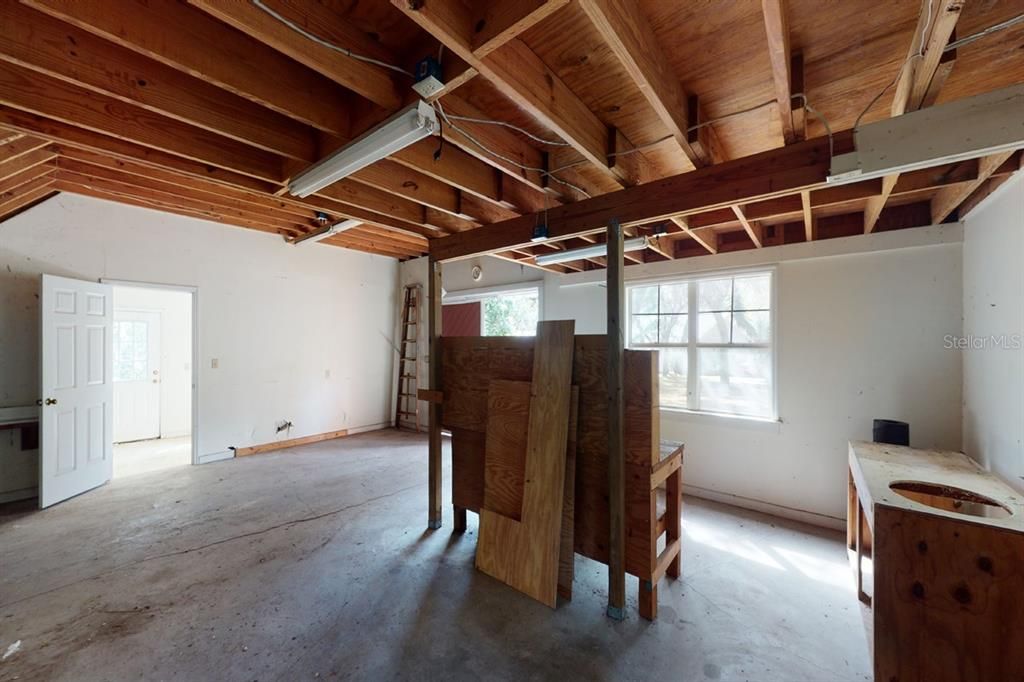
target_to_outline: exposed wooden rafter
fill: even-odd
[[[940,64],[943,52],[955,28],[965,0],[937,0],[933,2],[924,0],[911,44],[897,80],[890,112],[893,117],[921,108]],[[898,173],[883,178],[881,194],[869,200],[864,213],[864,233],[872,232],[899,178]],[[933,102],[938,90],[930,97]]]

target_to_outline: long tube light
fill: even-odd
[[[607,246],[604,242],[572,250],[554,252],[536,256],[535,261],[537,265],[548,265],[562,263],[582,259],[603,256],[607,254]],[[623,252],[642,250],[648,246],[648,237],[639,237],[623,241]]]
[[[297,245],[303,243],[310,243],[322,240],[339,233],[356,227],[362,224],[360,220],[346,219],[333,225],[322,227],[317,230],[298,237],[289,242],[293,245]]]
[[[300,173],[289,183],[288,190],[290,194],[305,197],[357,171],[437,132],[439,128],[435,111],[428,103],[422,101],[407,107],[344,147]]]

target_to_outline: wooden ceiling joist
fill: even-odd
[[[0,180],[4,180],[20,173],[24,171],[49,162],[56,158],[57,153],[48,147],[40,148],[28,153],[15,156],[9,159],[0,160]]]
[[[496,89],[568,143],[594,167],[624,186],[636,185],[639,179],[634,175],[623,175],[623,168],[609,163],[608,151],[615,148],[614,134],[530,48],[518,38],[513,38],[484,57],[476,56],[471,47],[473,38],[467,33],[468,19],[453,19],[448,11],[466,14],[467,10],[457,3],[452,3],[442,12],[432,3],[411,3],[407,0],[391,0],[393,4],[489,80]],[[639,162],[643,162],[643,153],[637,154]]]
[[[41,177],[52,175],[54,171],[54,167],[51,162],[29,168],[8,177],[0,181],[0,195],[12,191]]]
[[[944,187],[931,199],[931,217],[934,224],[942,223],[979,187],[991,177],[996,170],[1012,156],[1014,152],[1004,152],[979,158],[977,176],[972,180],[955,185]]]
[[[762,0],[762,6],[777,107],[785,144],[791,144],[797,140],[796,128],[792,112],[792,80],[790,72],[791,64],[790,40],[785,0]]]
[[[117,44],[150,57],[320,130],[344,136],[348,135],[351,100],[328,79],[311,71],[296,68],[292,60],[264,44],[236,31],[227,31],[221,22],[196,9],[183,6],[174,0],[126,0],[113,5],[105,0],[23,0],[24,4],[54,16]]]
[[[964,0],[924,0],[922,8],[907,55],[896,82],[890,113],[893,117],[921,108],[940,63],[943,52],[955,28],[964,4]],[[869,201],[864,213],[864,233],[872,232],[899,178],[898,173],[883,178],[881,194]]]

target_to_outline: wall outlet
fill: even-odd
[[[210,365],[211,369],[217,369],[219,366],[219,359],[217,358],[212,358],[210,362]]]

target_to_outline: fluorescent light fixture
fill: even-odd
[[[536,256],[535,261],[537,265],[548,265],[601,256],[605,256],[608,248],[604,242],[590,246],[572,250],[553,252]],[[648,246],[648,237],[639,237],[623,241],[623,252],[642,250]]]
[[[359,220],[347,219],[330,226],[325,226],[314,231],[293,239],[289,243],[296,245],[303,243],[310,243],[322,240],[335,234],[352,229],[362,224]]]
[[[967,160],[1024,147],[1024,84],[1018,84],[988,93],[907,113],[900,116],[864,125],[857,130],[855,136],[856,151],[833,157],[827,181],[831,184],[854,182]]]
[[[349,144],[302,172],[289,183],[288,190],[290,194],[305,197],[384,158],[437,132],[439,128],[435,111],[428,103],[421,101],[402,110]]]

